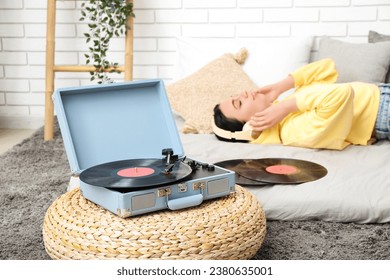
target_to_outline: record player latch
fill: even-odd
[[[158,189],[157,193],[158,197],[162,197],[170,195],[172,192],[171,188],[169,186],[168,188]]]
[[[178,191],[179,193],[186,192],[187,192],[187,183],[179,183],[178,186]]]
[[[200,182],[195,182],[193,185],[193,190],[202,190],[206,188],[206,182],[202,181]]]

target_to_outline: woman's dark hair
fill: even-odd
[[[243,129],[244,123],[237,120],[238,119],[227,118],[223,113],[220,108],[220,104],[217,104],[214,108],[214,121],[215,123],[219,128],[233,132],[237,131],[241,131]],[[215,134],[215,135],[218,139],[222,141],[235,142],[249,142],[244,140],[228,139],[221,137]]]

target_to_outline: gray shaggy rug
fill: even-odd
[[[34,135],[14,147],[0,157],[0,259],[35,260],[50,259],[45,250],[42,238],[42,225],[46,210],[57,197],[65,192],[70,178],[70,170],[64,149],[60,133],[57,127],[55,134],[55,140],[46,142],[43,141],[43,129],[38,130]],[[267,221],[267,233],[266,240],[254,259],[284,260],[289,259],[307,260],[312,259],[336,259],[341,260],[390,259],[390,224],[352,224],[334,223],[319,221]]]

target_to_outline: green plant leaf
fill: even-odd
[[[93,63],[96,70],[90,73],[90,80],[92,81],[97,80],[98,84],[105,82],[111,83],[114,81],[109,78],[107,74],[104,70],[113,67],[109,72],[114,72],[118,65],[118,63],[112,63],[105,58],[108,51],[110,41],[114,36],[119,37],[125,33],[126,33],[129,28],[127,25],[127,17],[135,17],[133,10],[133,4],[124,0],[87,0],[81,4],[81,14],[80,21],[83,21],[88,18],[91,22],[88,23],[89,32],[84,33],[89,52],[90,53],[84,55],[87,64]],[[91,42],[93,46],[90,46]]]

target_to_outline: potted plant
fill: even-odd
[[[86,64],[94,66],[95,70],[90,72],[91,78],[90,77],[91,82],[95,80],[99,83],[103,83],[112,82],[112,79],[108,78],[107,72],[117,72],[118,63],[109,61],[107,58],[107,54],[111,38],[118,37],[125,34],[130,27],[127,24],[128,17],[135,17],[133,10],[133,5],[132,1],[126,0],[89,0],[81,4],[81,16],[80,21],[88,21],[89,32],[84,33],[85,38],[88,45],[89,52],[84,55],[86,59]]]

